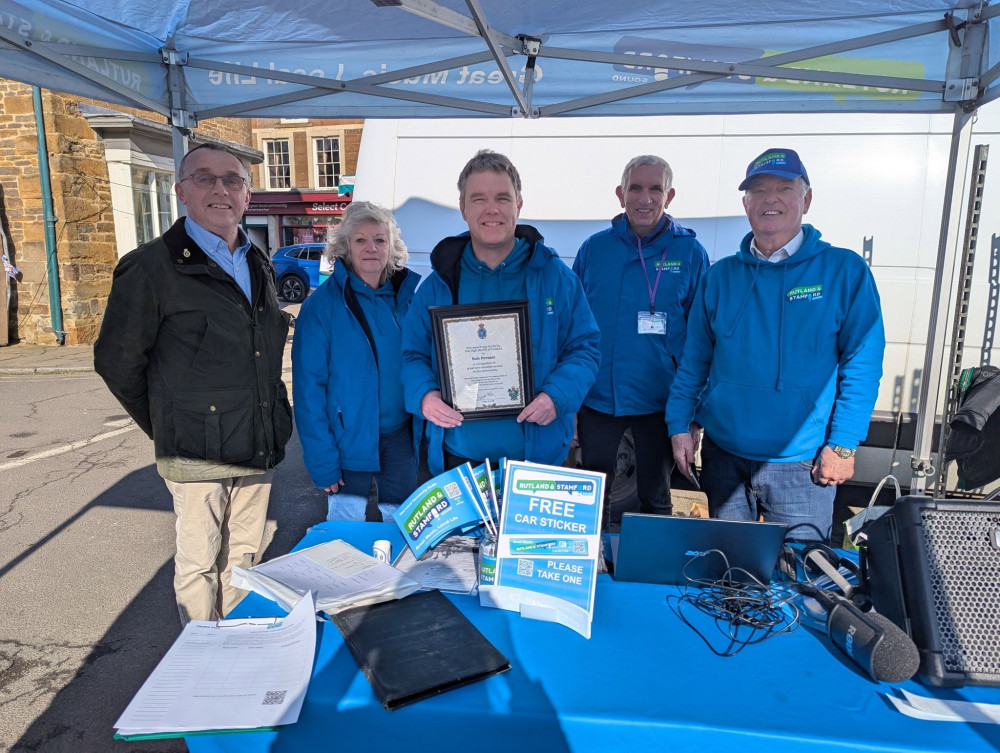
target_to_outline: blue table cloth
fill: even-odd
[[[511,671],[392,712],[383,710],[333,624],[320,623],[314,672],[298,723],[272,732],[235,733],[188,737],[191,753],[270,751],[377,751],[489,753],[649,751],[726,751],[730,753],[835,750],[919,751],[1000,751],[1000,725],[915,720],[897,712],[882,696],[893,688],[870,681],[833,647],[823,634],[804,628],[750,647],[730,658],[717,657],[668,605],[666,598],[679,592],[673,587],[617,582],[602,574],[598,583],[592,637],[588,641],[564,626],[522,618],[516,613],[480,607],[477,596],[449,597],[511,662]],[[369,553],[376,539],[391,539],[394,555],[404,543],[394,524],[326,523],[309,530],[298,549],[338,537]],[[1000,704],[1000,689],[973,687],[945,690],[908,682],[900,686],[920,695]],[[278,605],[252,594],[233,612],[233,616],[283,615]],[[710,635],[711,622],[699,626]]]

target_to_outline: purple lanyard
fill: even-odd
[[[641,267],[645,276],[650,297],[650,314],[655,314],[655,296],[657,292],[663,265],[667,251],[666,246],[661,256],[657,268],[655,284],[651,284],[648,273],[645,266],[645,260],[643,256],[641,239],[637,237],[637,241]]]

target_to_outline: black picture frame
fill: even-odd
[[[528,300],[429,307],[442,399],[467,419],[480,419],[516,416],[534,399],[534,390]]]

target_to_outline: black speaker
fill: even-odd
[[[889,511],[866,528],[868,539],[864,555],[873,607],[910,634],[920,653],[921,661],[918,676],[924,683],[944,687],[958,687],[966,684],[1000,686],[1000,503],[937,500],[924,496],[906,496],[898,499]]]

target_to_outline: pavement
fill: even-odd
[[[90,373],[94,371],[92,345],[42,345],[23,343],[17,343],[6,346],[0,346],[0,375],[28,375]],[[283,377],[286,384],[291,385],[291,346],[294,329],[290,329],[286,344],[283,361]],[[300,304],[292,304],[281,302],[281,308],[294,316],[298,314]]]
[[[18,343],[12,345],[0,347],[0,375],[31,375],[89,373],[94,372],[94,354],[92,345],[67,346]],[[286,384],[291,384],[291,346],[292,336],[290,332],[285,349],[283,363],[283,378]]]
[[[21,343],[0,347],[0,375],[20,375],[82,373],[93,372],[93,346],[83,346],[38,345]]]

